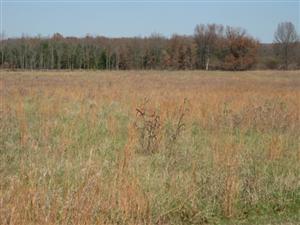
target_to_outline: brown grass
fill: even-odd
[[[261,224],[268,223],[270,218],[280,218],[273,223],[299,223],[296,215],[300,209],[298,198],[300,189],[300,150],[299,146],[300,128],[300,75],[299,71],[259,71],[234,73],[226,72],[203,72],[131,71],[109,72],[87,71],[61,72],[1,72],[0,94],[1,98],[0,203],[0,224],[217,224],[221,223],[236,224],[250,224],[258,218]]]

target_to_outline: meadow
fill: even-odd
[[[300,223],[300,71],[205,72],[201,71],[47,71],[2,71],[0,75],[1,81],[0,91],[1,103],[0,120],[0,224],[25,225],[37,224],[50,225],[58,224],[143,225],[224,224],[294,225]]]

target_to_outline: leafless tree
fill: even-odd
[[[211,24],[205,25],[201,24],[196,26],[194,34],[194,38],[197,46],[197,50],[199,61],[198,63],[200,68],[203,69],[205,68],[207,71],[209,68],[209,64],[211,56],[214,54],[214,50],[215,44],[218,38],[220,38],[223,34],[223,26],[221,25]]]
[[[274,35],[274,48],[275,52],[280,59],[282,60],[283,66],[284,69],[288,69],[292,57],[295,52],[294,50],[297,44],[298,38],[298,36],[294,25],[290,22],[281,22],[283,23],[279,23]]]

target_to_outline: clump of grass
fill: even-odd
[[[164,137],[166,141],[165,147],[168,152],[172,154],[172,150],[173,152],[178,140],[182,135],[186,127],[186,123],[185,118],[189,111],[189,102],[187,98],[185,98],[180,106],[176,109],[175,110],[173,117],[168,119],[169,123],[166,125],[165,132],[165,137]]]

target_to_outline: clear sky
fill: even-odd
[[[196,0],[131,0],[120,0],[118,1],[100,0],[0,0],[2,4],[1,17],[2,30],[6,37],[20,37],[22,34],[32,36],[38,35],[47,36],[52,34],[58,32],[66,36],[76,36],[81,37],[87,34],[114,37],[143,36],[147,36],[154,32],[159,33],[166,36],[170,36],[174,33],[192,35],[196,24],[205,23],[215,23],[240,27],[244,28],[253,36],[263,42],[272,42],[274,32],[279,22],[286,21],[290,21],[294,23],[298,32],[300,31],[300,0],[261,0],[214,0],[210,1]]]

